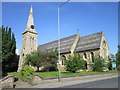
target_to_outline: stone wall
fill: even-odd
[[[42,80],[43,82],[43,77],[42,77],[37,74],[33,74],[32,76],[33,77],[29,79],[29,84],[33,85],[37,85],[41,83]]]
[[[14,86],[14,80],[15,76],[13,75],[9,75],[5,77],[1,80],[0,81],[1,86],[0,84],[1,87],[2,85],[2,88],[13,88]]]

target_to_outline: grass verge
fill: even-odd
[[[17,78],[21,80],[22,81],[27,82],[29,80],[26,78],[31,77],[32,77],[32,75],[30,76],[23,76],[22,77],[21,72],[11,72],[7,74],[10,75],[15,75],[16,77]]]
[[[80,75],[94,74],[104,73],[109,72],[118,72],[115,70],[112,70],[108,71],[99,72],[91,71],[82,71],[74,73],[66,71],[62,72],[61,71],[61,76],[67,76]],[[36,73],[43,77],[54,77],[58,76],[58,72],[57,71],[54,71],[50,72],[34,72]],[[28,82],[27,78],[29,77],[33,77],[31,76],[23,76],[22,77],[21,72],[10,72],[12,73],[8,73],[8,75],[14,75],[22,81],[26,82],[27,80]]]
[[[74,73],[66,71],[65,72],[61,72],[61,76],[67,76],[80,75],[92,74],[96,74],[110,72],[118,72],[114,70],[110,70],[112,71],[105,71],[101,72],[89,71],[82,71]],[[38,74],[43,77],[54,77],[58,76],[58,72],[35,72]]]

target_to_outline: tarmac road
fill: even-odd
[[[78,84],[72,85],[61,87],[58,88],[118,88],[118,77],[116,77],[114,78],[108,79],[95,81],[86,83]],[[120,77],[119,78],[120,80]]]
[[[56,82],[43,84],[41,82],[41,84],[30,87],[31,88],[118,88],[118,73],[109,73],[111,74],[106,74],[92,75],[80,77],[63,78],[61,82],[57,82],[56,80]],[[53,79],[52,81],[54,81]]]

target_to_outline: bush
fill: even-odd
[[[31,76],[35,71],[33,67],[29,66],[23,66],[21,71],[21,75],[24,76]]]
[[[43,72],[56,71],[57,71],[57,65],[55,64],[56,65],[52,65],[48,63],[49,64],[46,64],[42,70]]]
[[[112,61],[109,61],[107,64],[107,68],[110,70],[112,70]]]
[[[74,56],[71,56],[67,59],[69,60],[65,60],[65,64],[68,71],[70,71],[74,73],[78,70],[87,68],[85,67],[86,61],[81,58],[79,54],[74,54]]]
[[[117,68],[118,71],[120,71],[120,65],[118,65]]]
[[[43,70],[43,71],[47,72],[48,71],[57,71],[57,66],[58,54],[57,49],[53,50],[55,49],[51,49],[49,53],[48,51],[48,53],[45,64]]]
[[[100,58],[96,58],[93,65],[93,71],[94,71],[102,72],[103,71],[103,67],[105,67],[104,63],[105,63],[104,59]]]
[[[116,58],[117,66],[117,70],[119,70],[120,72],[120,43],[118,46],[118,52],[116,54]]]

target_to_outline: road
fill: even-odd
[[[55,82],[51,83],[48,83],[49,81],[51,81],[51,80],[49,80],[44,84],[41,83],[41,84],[30,87],[31,88],[118,88],[118,73],[111,73],[109,74],[104,74],[92,75],[80,77],[63,78],[62,77],[62,81],[60,82],[55,81]],[[53,82],[55,80],[52,80]]]
[[[86,83],[78,84],[66,86],[60,87],[58,88],[118,88],[118,77],[113,78],[109,79],[95,81]],[[119,78],[120,80],[120,77]]]

